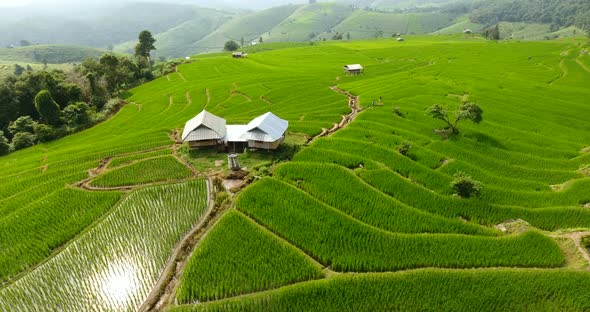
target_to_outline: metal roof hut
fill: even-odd
[[[345,69],[346,74],[351,75],[356,75],[360,74],[364,72],[364,68],[362,65],[358,64],[351,64],[353,65],[348,65],[344,66],[344,71]]]
[[[398,42],[402,42],[406,40],[405,39],[400,37],[398,38],[397,39]]]
[[[226,135],[226,120],[204,110],[192,119],[187,122],[183,131],[182,138],[182,142],[189,142],[189,145],[193,148],[212,146],[224,146],[224,139]]]
[[[234,52],[233,54],[232,52],[232,57],[235,58],[247,58],[248,54],[244,52]]]
[[[278,117],[270,112],[267,113],[252,120],[247,126],[246,131],[240,138],[248,141],[248,147],[252,148],[272,150],[276,150],[284,140],[286,132],[288,128],[289,122]]]

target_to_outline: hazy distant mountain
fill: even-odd
[[[114,0],[88,0],[76,2],[69,0],[33,0],[31,5],[0,9],[0,46],[17,45],[23,39],[35,44],[54,44],[83,45],[104,49],[112,44],[120,52],[132,52],[139,31],[148,29],[156,36],[157,57],[180,57],[203,52],[220,51],[227,40],[249,43],[262,38],[265,42],[285,41],[329,40],[336,37],[356,39],[390,37],[394,34],[438,34],[461,33],[466,28],[478,31],[501,22],[524,23],[520,24],[500,24],[501,38],[538,39],[568,36],[574,33],[581,33],[587,23],[582,18],[590,9],[590,4],[582,0],[531,0],[519,2],[519,6],[512,5],[512,0],[346,0],[323,1],[309,6],[308,0],[145,0],[141,2]]]

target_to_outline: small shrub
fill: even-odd
[[[36,124],[34,127],[34,132],[37,137],[39,141],[44,143],[47,142],[54,140],[58,137],[58,134],[54,127],[48,125],[42,124]]]
[[[475,180],[470,176],[463,172],[459,172],[454,175],[455,179],[451,183],[451,187],[455,192],[455,194],[463,198],[468,198],[472,196],[479,196],[480,192],[483,187],[481,182]]]
[[[227,193],[228,192],[222,191],[218,193],[215,199],[215,206],[216,208],[220,208],[228,205],[231,201],[231,196]]]
[[[16,120],[10,123],[8,127],[9,132],[14,135],[20,132],[27,132],[31,133],[34,131],[34,127],[37,122],[33,120],[30,116],[21,116]]]
[[[400,143],[401,144],[397,147],[397,151],[401,154],[405,156],[407,156],[409,152],[412,147],[412,142],[406,141],[404,141]]]
[[[84,126],[88,125],[90,121],[90,112],[91,110],[89,105],[83,102],[78,102],[69,105],[63,109],[62,114],[65,123],[71,127]]]
[[[226,51],[237,51],[239,48],[240,47],[238,43],[232,40],[225,42],[224,49]]]
[[[16,134],[15,135],[12,142],[15,150],[18,150],[26,148],[32,146],[36,144],[37,139],[34,134],[27,132],[20,132]]]
[[[261,166],[258,170],[258,174],[256,174],[260,177],[268,176],[271,175],[271,171],[265,166]]]
[[[396,114],[398,116],[403,118],[404,116],[403,112],[402,112],[400,107],[394,107],[393,110],[394,114]]]

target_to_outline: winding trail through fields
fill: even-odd
[[[270,106],[274,105],[269,99],[263,96],[260,96],[260,100],[261,100],[270,105]]]
[[[590,68],[579,59],[581,58],[576,58],[576,63],[579,64],[582,68],[583,69],[589,73],[590,73]]]
[[[567,60],[563,59],[562,59],[559,64],[559,66],[562,72],[562,75],[549,83],[549,85],[552,85],[568,76],[569,72],[568,68],[565,62]]]
[[[336,86],[333,86],[329,88],[336,92],[348,97],[348,105],[351,110],[351,113],[342,117],[342,121],[338,124],[334,124],[334,126],[330,129],[322,128],[322,132],[309,140],[308,143],[309,144],[322,137],[324,137],[332,134],[339,130],[344,128],[356,118],[360,112],[364,111],[359,105],[360,101],[360,97],[354,95],[347,91],[340,89]]]
[[[586,236],[590,236],[590,231],[583,231],[581,232],[576,232],[557,235],[548,235],[549,237],[556,238],[564,238],[571,239],[574,243],[577,249],[582,256],[586,261],[588,263],[588,267],[585,269],[590,272],[590,255],[588,250],[583,246],[581,242],[582,238]]]
[[[97,167],[88,171],[88,178],[78,182],[73,183],[71,187],[82,189],[88,191],[117,191],[130,192],[137,189],[170,183],[170,181],[162,181],[143,184],[113,187],[96,187],[91,185],[92,182],[96,177],[109,171],[109,167],[114,157],[108,157],[101,160],[101,161]],[[190,170],[193,176],[183,179],[178,180],[178,182],[185,182],[201,176],[199,172],[177,154],[177,150],[183,142],[177,140],[179,135],[178,130],[174,130],[170,135],[170,138],[175,142],[172,147],[168,146],[132,153],[118,155],[115,157],[124,157],[145,154],[151,152],[167,149],[172,149],[172,156]],[[148,157],[134,160],[118,168],[125,167],[144,161],[162,157],[158,155],[159,156]]]
[[[235,91],[235,90],[231,92],[231,95],[234,96],[241,96],[249,102],[253,102],[252,101],[251,97],[244,93],[240,91]]]
[[[184,82],[187,82],[187,80],[183,75],[178,69],[178,68],[177,66],[175,70],[177,74],[181,77]]]
[[[239,89],[237,83],[234,82],[233,84],[233,88],[230,92],[230,97],[233,96],[241,96],[247,100],[248,102],[252,102],[252,98],[246,94],[238,90]]]
[[[187,106],[188,106],[192,104],[192,100],[190,94],[190,92],[188,91],[186,92],[186,96]]]

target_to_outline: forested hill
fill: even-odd
[[[502,21],[507,22],[521,22],[551,24],[553,29],[563,27],[576,26],[583,29],[589,29],[590,25],[590,1],[586,0],[523,0],[519,1],[509,0],[496,0],[492,1],[484,1],[477,4],[475,10],[471,14],[471,20],[474,22],[487,25],[492,25]]]

